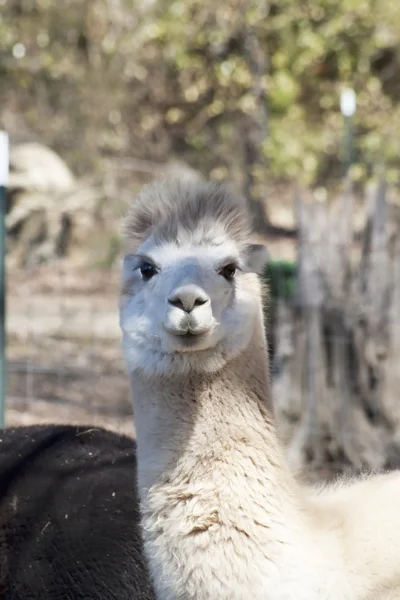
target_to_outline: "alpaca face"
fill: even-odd
[[[260,284],[256,274],[265,265],[266,251],[263,246],[241,245],[234,242],[215,222],[211,227],[204,228],[200,226],[194,231],[181,230],[175,240],[159,242],[151,233],[135,252],[125,257],[123,267],[123,292],[120,315],[125,357],[129,372],[139,369],[149,374],[183,374],[192,370],[210,372],[217,370],[246,347],[251,338],[260,308]]]

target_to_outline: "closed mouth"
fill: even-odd
[[[172,336],[181,338],[186,339],[200,339],[206,335],[210,332],[211,328],[202,329],[198,332],[194,331],[189,328],[185,330],[172,329],[165,327],[166,331]]]
[[[190,342],[191,341],[195,341],[203,339],[207,334],[209,332],[194,333],[189,330],[187,332],[183,334],[179,334],[180,339]]]
[[[209,332],[207,331],[202,333],[196,334],[189,331],[184,334],[180,334],[176,335],[172,334],[172,336],[175,340],[176,351],[188,349],[187,350],[191,349],[195,350],[198,346],[202,346],[203,343]]]

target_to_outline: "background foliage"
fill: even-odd
[[[278,0],[267,3],[259,0],[234,0],[218,3],[208,0],[65,0],[0,0],[0,60],[1,124],[9,130],[16,141],[35,137],[57,149],[79,173],[96,167],[98,156],[133,156],[162,162],[172,153],[181,157],[215,179],[243,179],[249,144],[257,147],[258,156],[252,158],[255,182],[262,186],[266,178],[289,179],[300,177],[308,184],[324,185],[341,173],[343,124],[339,109],[339,93],[344,84],[355,87],[359,106],[356,114],[357,160],[355,175],[363,179],[372,173],[373,165],[386,166],[390,178],[396,180],[400,142],[398,133],[400,126],[400,6],[397,0]]]

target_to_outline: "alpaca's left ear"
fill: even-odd
[[[258,274],[262,274],[264,270],[269,257],[268,249],[264,245],[258,244],[252,244],[247,247],[245,255],[246,271],[253,272]]]

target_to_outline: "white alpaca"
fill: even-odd
[[[230,194],[215,185],[187,183],[147,186],[133,205],[125,223],[129,248],[125,259],[121,317],[125,356],[131,379],[137,434],[138,479],[146,556],[159,600],[390,600],[400,597],[400,477],[395,473],[325,490],[318,494],[302,488],[291,475],[276,434],[271,404],[266,345],[264,335],[261,288],[257,274],[263,264],[263,250],[250,245],[247,212]]]

